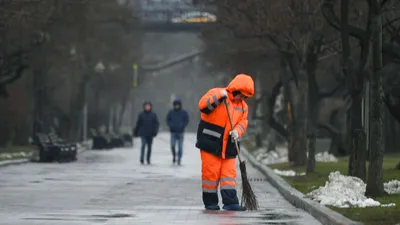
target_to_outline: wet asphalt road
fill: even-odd
[[[135,138],[135,145],[133,149],[116,149],[108,151],[86,151],[80,154],[77,162],[62,164],[55,163],[47,164],[31,163],[22,165],[0,168],[0,225],[11,225],[65,225],[109,225],[113,224],[148,225],[196,224],[201,225],[235,225],[258,224],[293,225],[314,225],[320,223],[304,211],[296,208],[289,203],[268,183],[264,180],[262,174],[248,165],[248,175],[250,179],[259,180],[252,183],[260,204],[260,210],[256,212],[228,212],[223,210],[215,212],[205,211],[202,204],[201,196],[200,153],[194,146],[195,135],[189,134],[185,135],[183,166],[172,166],[168,134],[159,134],[154,143],[152,161],[153,165],[139,165],[139,140]],[[240,181],[237,188],[240,189]]]

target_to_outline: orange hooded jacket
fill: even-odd
[[[238,133],[240,138],[244,134],[247,128],[248,122],[247,118],[248,114],[248,107],[245,101],[235,102],[232,92],[239,91],[247,97],[252,97],[254,94],[254,82],[252,78],[245,74],[239,74],[234,78],[226,88],[214,88],[208,91],[200,100],[198,104],[201,114],[201,120],[198,127],[197,134],[197,141],[196,146],[202,150],[212,153],[223,158],[235,158],[237,154],[235,146],[231,139],[229,133],[232,129],[229,120],[225,104],[224,105],[221,91],[225,89],[228,94],[228,98],[226,99],[234,128]]]

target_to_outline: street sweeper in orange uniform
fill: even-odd
[[[201,112],[201,119],[198,126],[196,147],[200,149],[202,164],[202,196],[204,205],[207,210],[219,210],[218,199],[218,185],[219,185],[222,198],[223,209],[235,211],[244,211],[247,209],[240,205],[237,195],[236,186],[236,159],[237,153],[235,143],[246,131],[248,124],[248,106],[244,100],[254,95],[254,81],[249,75],[243,74],[238,74],[230,83],[227,87],[210,89],[199,101],[198,105]],[[232,128],[229,118],[230,116],[233,126]]]

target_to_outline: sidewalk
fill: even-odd
[[[294,207],[283,198],[276,189],[264,180],[262,175],[248,164],[248,177],[261,180],[251,183],[259,199],[260,211],[256,212],[228,212],[223,210],[215,212],[205,211],[202,204],[201,195],[200,155],[199,150],[194,147],[195,138],[194,134],[186,134],[185,139],[182,166],[172,166],[168,134],[160,134],[154,141],[152,161],[153,165],[139,165],[139,140],[135,138],[134,149],[117,149],[109,151],[86,151],[81,154],[77,162],[65,164],[41,164],[33,163],[10,167],[0,168],[0,218],[0,224],[16,225],[33,224],[49,225],[64,224],[79,225],[98,224],[163,225],[182,224],[189,225],[193,224],[216,225],[273,224],[298,224],[311,225],[321,224],[305,212]]]

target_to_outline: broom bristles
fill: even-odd
[[[241,161],[239,165],[241,173],[242,183],[242,204],[249,210],[257,210],[258,208],[258,204],[256,196],[253,191],[249,181],[247,177],[247,174],[245,161]]]

